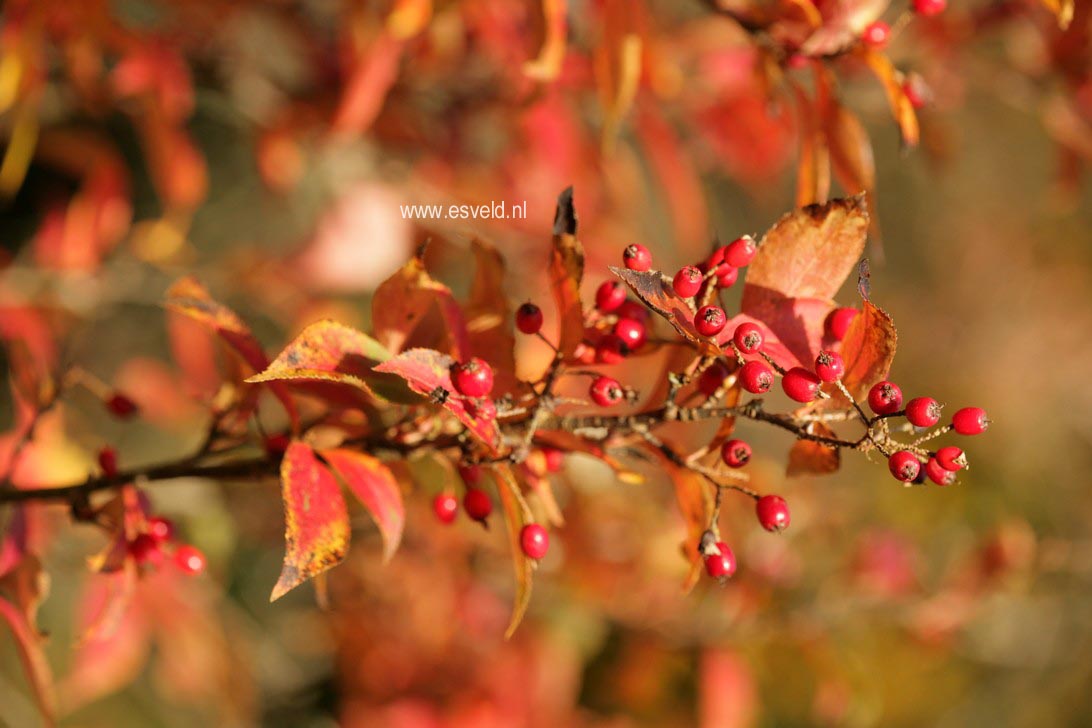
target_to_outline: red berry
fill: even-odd
[[[923,468],[924,473],[930,480],[939,485],[946,486],[954,483],[956,477],[955,472],[949,470],[940,465],[935,458],[930,458]]]
[[[650,314],[647,308],[640,303],[631,299],[627,299],[616,311],[616,315],[621,319],[631,319],[647,323]]]
[[[940,419],[942,412],[942,407],[935,399],[928,397],[918,397],[910,400],[905,407],[907,420],[916,427],[926,428],[934,426]]]
[[[721,271],[716,277],[716,283],[718,288],[727,288],[732,286],[738,280],[739,268],[729,267],[725,271],[725,266],[721,266]]]
[[[167,542],[173,538],[175,532],[175,528],[172,521],[163,517],[155,517],[148,520],[146,527],[147,533],[159,543]]]
[[[474,487],[468,487],[464,496],[463,503],[464,508],[468,516],[473,520],[484,523],[492,511],[493,507],[492,501],[488,495],[484,490]]]
[[[731,266],[725,261],[725,257],[727,250],[727,246],[720,246],[711,254],[705,265],[705,271],[714,270],[717,276],[727,272]]]
[[[729,578],[735,573],[737,565],[735,555],[725,542],[717,542],[718,553],[705,556],[704,561],[707,574],[711,577],[718,580]]]
[[[434,513],[439,521],[445,524],[449,524],[453,522],[457,516],[458,504],[456,497],[452,494],[448,493],[439,493],[433,498],[432,506]]]
[[[116,449],[105,445],[98,453],[98,463],[104,477],[111,478],[116,475],[118,471]]]
[[[624,341],[617,335],[612,333],[602,337],[596,345],[595,350],[595,361],[605,364],[617,364],[623,360],[627,352],[627,347]]]
[[[549,544],[549,535],[545,528],[540,525],[535,523],[525,525],[521,530],[520,535],[521,549],[526,556],[532,559],[539,560],[543,558],[547,552]]]
[[[532,302],[526,302],[518,308],[515,316],[516,326],[524,334],[532,335],[539,332],[543,324],[543,314],[540,308]]]
[[[478,398],[487,396],[493,388],[493,373],[489,364],[478,357],[474,357],[466,362],[456,364],[452,366],[451,373],[452,382],[456,390],[464,396]]]
[[[592,383],[589,390],[589,395],[596,404],[602,407],[607,407],[618,403],[624,399],[625,393],[619,382],[611,377],[603,376],[599,376]]]
[[[119,419],[128,419],[132,417],[137,413],[138,409],[137,405],[128,397],[120,393],[114,393],[110,398],[106,400],[105,405],[109,412]]]
[[[899,411],[902,406],[903,396],[900,387],[889,381],[881,381],[872,387],[868,394],[868,403],[873,412],[879,415],[887,415]]]
[[[890,471],[895,478],[903,482],[912,482],[919,476],[921,469],[921,463],[915,454],[911,452],[903,450],[895,453],[889,458],[889,467]]]
[[[711,337],[716,335],[722,331],[728,321],[724,310],[717,306],[713,305],[706,305],[699,309],[695,317],[695,326],[699,334],[703,336]]]
[[[647,339],[647,328],[644,322],[639,320],[627,318],[620,318],[615,325],[614,330],[614,334],[619,337],[630,351],[636,351],[644,344]]]
[[[703,371],[698,380],[698,389],[707,397],[712,396],[718,391],[725,380],[731,373],[727,366],[721,361],[717,360]]]
[[[774,381],[774,375],[772,370],[764,361],[754,360],[743,365],[739,373],[739,380],[743,389],[753,394],[762,394],[768,392]]]
[[[936,453],[935,458],[940,466],[950,471],[954,472],[958,471],[967,466],[967,460],[964,451],[958,447],[954,446],[946,446],[938,449]]]
[[[490,398],[484,398],[471,401],[468,407],[468,414],[475,419],[487,422],[495,419],[497,415],[497,408],[494,400]]]
[[[178,568],[184,573],[191,576],[198,575],[205,570],[207,563],[206,557],[202,551],[191,545],[185,544],[179,546],[174,553],[174,561]]]
[[[154,537],[147,533],[143,533],[138,535],[129,543],[128,548],[129,552],[137,562],[142,564],[150,562],[157,563],[162,560],[162,554],[159,543]]]
[[[798,402],[805,403],[813,401],[818,397],[821,380],[816,374],[802,367],[794,367],[785,373],[782,380],[783,389],[790,398]]]
[[[973,407],[968,407],[958,410],[953,416],[952,421],[952,425],[956,432],[963,435],[976,435],[986,431],[990,423],[985,411],[981,408]]]
[[[563,465],[564,454],[562,450],[552,447],[543,447],[542,452],[545,458],[546,466],[548,472],[555,473],[560,471]]]
[[[685,266],[676,273],[673,279],[673,288],[676,294],[684,298],[690,298],[697,294],[701,287],[703,280],[703,275],[699,269],[693,266]]]
[[[263,447],[268,457],[273,458],[279,458],[283,456],[291,441],[288,435],[281,433],[282,434],[271,435],[266,437],[263,442]]]
[[[767,495],[759,498],[756,503],[756,512],[760,525],[769,532],[780,532],[786,529],[790,524],[790,515],[787,503],[783,498],[777,495]]]
[[[860,312],[856,309],[851,307],[843,307],[834,309],[829,313],[824,322],[825,332],[828,337],[836,341],[843,341],[852,322]]]
[[[737,468],[744,466],[750,460],[752,453],[751,445],[740,439],[732,439],[727,441],[722,445],[721,452],[721,456],[724,463],[730,467]]]
[[[647,271],[651,266],[652,259],[651,254],[647,247],[639,244],[631,244],[624,249],[623,256],[623,260],[625,265],[628,269],[640,272]]]
[[[754,354],[760,350],[764,342],[764,336],[761,329],[757,324],[749,322],[745,322],[738,325],[735,330],[733,336],[733,343],[738,351],[745,354]]]
[[[474,464],[472,465],[459,465],[458,471],[465,484],[472,486],[480,482],[482,475],[482,469],[480,465]]]
[[[757,251],[757,247],[753,238],[749,236],[742,236],[731,243],[725,248],[724,257],[724,261],[736,269],[747,266],[753,259]]]
[[[619,308],[626,301],[626,292],[623,284],[615,280],[609,280],[603,282],[596,291],[595,299],[598,310],[604,313],[609,313]]]
[[[820,352],[816,359],[815,367],[815,371],[819,378],[824,382],[835,382],[841,379],[845,370],[845,364],[841,355],[835,352],[825,350]]]
[[[918,14],[924,17],[930,17],[938,14],[942,12],[946,9],[946,0],[913,0],[913,8]]]
[[[865,44],[874,49],[881,49],[886,46],[890,38],[890,28],[888,24],[880,19],[866,26],[862,34],[862,39]]]

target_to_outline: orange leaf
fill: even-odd
[[[533,561],[523,553],[521,545],[521,532],[523,527],[531,521],[529,509],[523,499],[509,466],[501,464],[492,470],[497,486],[508,532],[516,578],[516,586],[515,601],[510,622],[505,634],[505,639],[510,639],[519,625],[529,605],[532,589]]]
[[[700,577],[702,562],[699,547],[702,533],[709,527],[711,516],[711,505],[709,497],[709,488],[701,476],[690,470],[681,468],[665,461],[665,465],[674,485],[675,494],[679,509],[687,528],[687,536],[682,545],[683,554],[691,566],[683,586],[684,591],[690,591]]]
[[[366,508],[375,520],[384,542],[384,560],[388,562],[400,544],[405,518],[405,514],[400,487],[392,472],[378,459],[366,453],[345,449],[322,451],[322,456],[349,489]]]
[[[372,299],[372,327],[375,338],[391,353],[396,353],[415,345],[440,346],[461,361],[469,357],[469,346],[466,327],[462,313],[449,288],[431,277],[423,265],[423,248],[406,264],[378,287]],[[442,331],[425,331],[421,324],[430,312],[437,309],[443,321]],[[443,343],[436,341],[437,336],[441,338]]]
[[[797,440],[789,452],[789,461],[787,467],[787,475],[791,476],[801,474],[829,474],[837,471],[840,465],[840,451],[836,448],[831,447],[809,440]],[[811,422],[807,428],[808,433],[828,437],[834,437],[835,433],[828,427],[820,422]]]
[[[799,85],[793,84],[799,118],[800,142],[796,189],[796,205],[800,207],[825,202],[830,193],[830,158],[816,109]]]
[[[274,601],[309,578],[326,571],[342,561],[348,549],[350,530],[347,508],[336,479],[318,459],[310,446],[300,441],[293,441],[285,452],[281,467],[282,493],[286,526],[285,534],[286,550],[282,571],[269,600]]]
[[[542,0],[542,4],[545,23],[545,38],[537,59],[524,63],[523,71],[529,77],[538,81],[551,81],[558,77],[566,53],[567,25],[567,0]]]
[[[833,89],[834,81],[828,70],[823,69],[816,72],[816,99],[834,173],[843,188],[849,193],[870,192],[875,188],[875,165],[871,143],[866,130],[856,115],[838,102]]]
[[[504,292],[505,266],[503,258],[492,245],[475,237],[471,242],[476,264],[475,273],[465,311],[470,349],[472,353],[490,362],[494,369],[496,393],[512,392],[517,385],[515,375],[514,338],[510,324],[508,299]]]
[[[346,72],[348,76],[343,86],[343,91],[330,128],[336,135],[353,136],[365,133],[379,115],[389,92],[398,78],[399,64],[404,47],[404,42],[390,33],[381,33]]]
[[[917,146],[920,136],[917,115],[914,107],[904,89],[902,75],[893,65],[886,55],[877,51],[865,48],[861,53],[866,63],[883,85],[892,114],[899,128],[902,144],[907,147]]]
[[[890,315],[865,299],[861,313],[853,319],[842,344],[841,353],[846,365],[843,383],[855,398],[861,399],[874,384],[886,378],[894,358],[897,342],[897,333]]]
[[[1043,5],[1045,6],[1055,14],[1060,29],[1066,30],[1072,22],[1075,10],[1075,0],[1042,0]]]
[[[568,187],[558,196],[553,229],[553,241],[549,271],[551,288],[559,313],[560,326],[559,339],[559,350],[563,356],[570,356],[582,340],[584,331],[580,287],[584,270],[584,253],[582,244],[576,239],[577,219],[573,202],[573,187]]]

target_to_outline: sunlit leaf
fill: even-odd
[[[375,520],[384,541],[384,560],[388,562],[400,544],[405,518],[405,513],[400,486],[391,471],[378,459],[366,453],[346,449],[322,450],[322,456],[349,489],[365,507]]]
[[[508,465],[499,465],[493,470],[508,533],[516,579],[515,601],[511,618],[504,637],[509,640],[515,632],[523,618],[530,603],[532,588],[533,561],[523,553],[521,545],[521,533],[523,526],[530,522],[530,511],[523,499],[516,481]]]
[[[899,128],[901,141],[905,147],[917,146],[920,134],[916,111],[904,89],[902,76],[883,52],[865,48],[860,52],[866,63],[883,85],[888,102],[894,119]]]
[[[269,600],[274,601],[306,580],[331,568],[342,561],[348,549],[350,530],[347,508],[339,486],[333,475],[318,459],[310,445],[294,440],[285,452],[281,467],[282,495],[285,517],[285,533],[286,549],[282,571]]]
[[[852,322],[841,345],[841,353],[846,366],[842,382],[855,398],[861,399],[873,385],[887,377],[895,355],[897,343],[897,333],[890,315],[867,300],[863,302],[862,312]]]
[[[702,477],[691,470],[678,467],[665,461],[665,465],[674,485],[675,496],[681,514],[686,525],[687,536],[681,546],[682,553],[691,566],[683,585],[684,592],[693,588],[701,574],[702,560],[699,548],[702,533],[709,527],[711,516],[711,501],[709,495],[709,487]]]
[[[491,363],[494,370],[494,392],[504,393],[513,391],[517,384],[515,374],[514,338],[509,318],[509,302],[504,290],[505,274],[505,263],[499,252],[490,244],[476,237],[471,243],[475,261],[475,271],[468,302],[464,307],[471,353]]]
[[[1042,2],[1049,10],[1055,14],[1060,29],[1065,30],[1068,28],[1073,19],[1075,8],[1075,0],[1042,0]]]
[[[583,339],[583,313],[580,290],[584,269],[584,253],[582,244],[576,239],[577,219],[573,201],[573,190],[570,186],[559,195],[556,207],[549,272],[551,289],[559,314],[560,329],[558,347],[564,356],[570,356]]]
[[[790,476],[804,474],[828,474],[837,471],[840,465],[840,450],[823,444],[808,440],[800,439],[795,442],[790,451],[786,473]],[[812,422],[807,427],[807,432],[814,435],[834,438],[835,434],[829,427],[820,422]]]
[[[422,250],[378,287],[372,299],[372,328],[374,337],[393,355],[415,345],[425,344],[438,346],[461,361],[469,357],[469,343],[463,314],[450,289],[430,276],[424,265]],[[422,331],[420,325],[431,311],[437,310],[444,324],[441,331]],[[441,341],[421,340],[426,336],[439,336]]]

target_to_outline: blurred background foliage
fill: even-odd
[[[437,525],[427,503],[449,476],[426,456],[400,465],[410,490],[405,543],[390,565],[381,565],[378,535],[364,513],[354,514],[354,548],[330,579],[331,609],[320,611],[307,587],[270,606],[267,592],[279,569],[283,523],[276,482],[174,481],[151,488],[154,505],[210,556],[209,575],[183,584],[144,580],[115,638],[101,645],[80,644],[80,625],[101,589],[86,572],[84,559],[103,545],[99,531],[66,525],[63,508],[43,514],[57,528],[44,558],[54,587],[41,612],[68,725],[514,726],[1077,725],[1092,723],[1092,490],[1092,342],[1092,197],[1073,178],[1073,114],[1087,113],[1091,87],[1052,70],[1053,17],[1033,3],[957,3],[943,19],[905,28],[889,50],[896,63],[922,72],[934,95],[921,114],[923,144],[902,154],[880,89],[855,67],[840,68],[846,105],[861,115],[876,159],[873,299],[893,314],[901,339],[893,375],[907,393],[986,407],[994,425],[972,444],[972,468],[955,488],[902,489],[879,464],[849,453],[839,474],[786,479],[787,436],[746,422],[739,429],[755,444],[755,488],[782,493],[793,506],[793,527],[778,538],[760,530],[747,503],[727,502],[722,526],[737,547],[741,571],[724,589],[706,582],[683,594],[682,523],[667,479],[643,463],[648,483],[626,486],[592,460],[572,455],[555,481],[568,521],[539,572],[530,614],[511,642],[503,642],[512,586],[503,528]],[[650,246],[658,267],[670,272],[702,255],[712,237],[761,232],[794,204],[797,121],[785,93],[766,94],[753,71],[756,45],[738,27],[695,3],[568,3],[570,46],[558,79],[537,83],[523,71],[543,40],[542,6],[508,0],[430,3],[200,2],[6,2],[0,91],[19,66],[18,93],[3,96],[6,148],[35,140],[17,185],[2,169],[0,297],[5,310],[30,306],[46,311],[61,356],[131,394],[146,415],[138,424],[113,422],[87,394],[71,395],[39,431],[25,476],[39,483],[83,478],[102,444],[115,445],[125,465],[185,455],[202,436],[201,379],[185,357],[200,340],[165,326],[162,292],[177,275],[193,272],[247,319],[271,351],[323,315],[366,328],[369,292],[430,236],[429,267],[457,292],[465,291],[469,237],[488,236],[508,258],[511,300],[548,300],[543,273],[555,196],[574,183],[592,290],[630,241]],[[615,110],[596,55],[620,14],[639,29],[646,61],[634,103]],[[479,222],[404,220],[400,204],[495,201],[527,204],[528,220]],[[23,727],[38,722],[11,641],[0,637],[0,723]],[[1088,13],[1079,7],[1074,55],[1088,68]],[[996,10],[1003,20],[968,35],[969,18]],[[531,370],[547,353],[524,343],[517,359]]]

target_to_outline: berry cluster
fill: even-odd
[[[131,539],[128,544],[129,555],[140,565],[161,566],[168,554],[179,571],[187,575],[198,575],[206,569],[207,561],[203,551],[190,544],[178,544],[170,548],[175,536],[175,528],[172,521],[164,517],[156,516],[146,520],[143,531]]]

